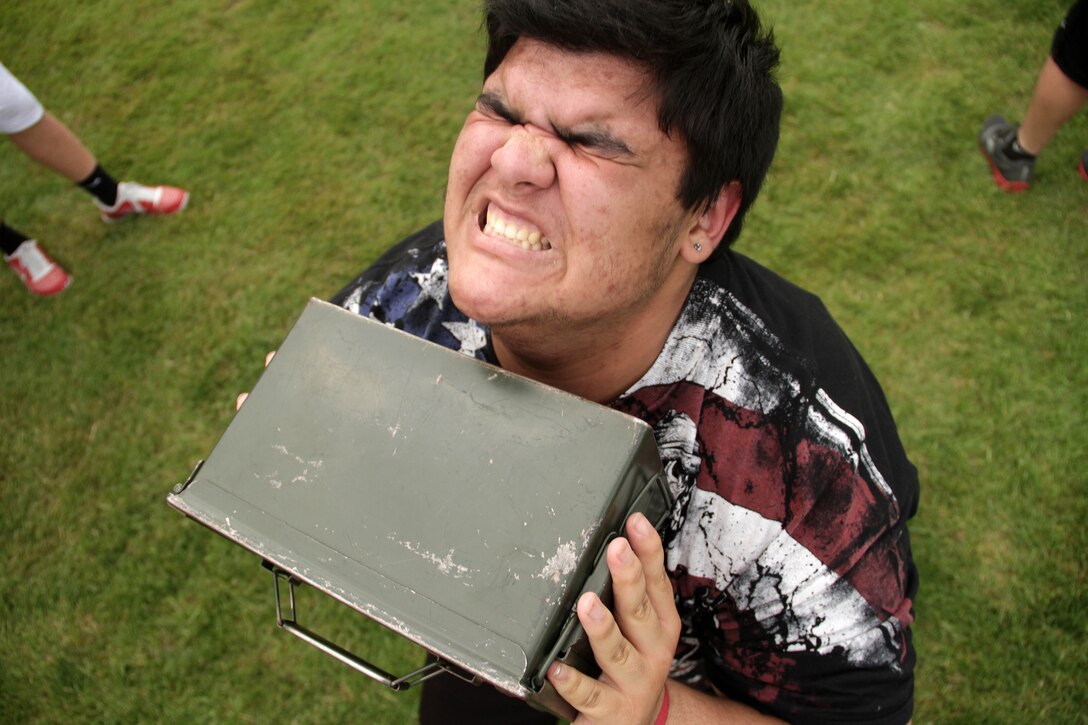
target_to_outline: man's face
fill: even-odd
[[[680,261],[676,245],[698,215],[684,210],[675,196],[687,154],[682,141],[666,136],[658,127],[657,102],[642,68],[631,62],[603,54],[577,54],[535,41],[519,39],[495,72],[486,79],[480,99],[463,126],[451,159],[444,217],[450,267],[450,290],[456,304],[466,314],[500,331],[504,325],[539,330],[617,328],[690,281],[693,269]]]

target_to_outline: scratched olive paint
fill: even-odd
[[[543,674],[552,658],[565,655],[583,635],[572,613],[577,596],[590,588],[608,597],[610,587],[601,552],[631,511],[640,510],[659,523],[671,507],[651,429],[637,419],[502,370],[317,300],[311,300],[207,460],[167,498],[170,505],[274,565],[505,691],[564,714]],[[583,640],[568,655],[577,666],[594,666]]]

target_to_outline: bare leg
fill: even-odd
[[[1088,100],[1088,89],[1081,87],[1068,78],[1057,65],[1052,58],[1048,56],[1038,78],[1030,105],[1018,133],[1018,140],[1022,148],[1033,155],[1038,155],[1067,121],[1075,115]]]
[[[95,169],[96,159],[75,135],[60,121],[47,111],[38,123],[23,131],[8,136],[28,156],[39,163],[48,167],[75,183],[82,181]]]

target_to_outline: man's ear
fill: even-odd
[[[717,248],[736,215],[742,200],[742,190],[739,181],[733,181],[722,188],[710,207],[699,216],[689,231],[686,242],[681,247],[681,255],[687,262],[698,265],[707,260]]]

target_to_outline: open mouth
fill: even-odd
[[[528,251],[545,251],[551,249],[551,245],[548,239],[542,236],[541,232],[531,225],[523,224],[509,218],[501,211],[489,205],[485,213],[479,221],[483,233],[490,237],[502,240]]]

